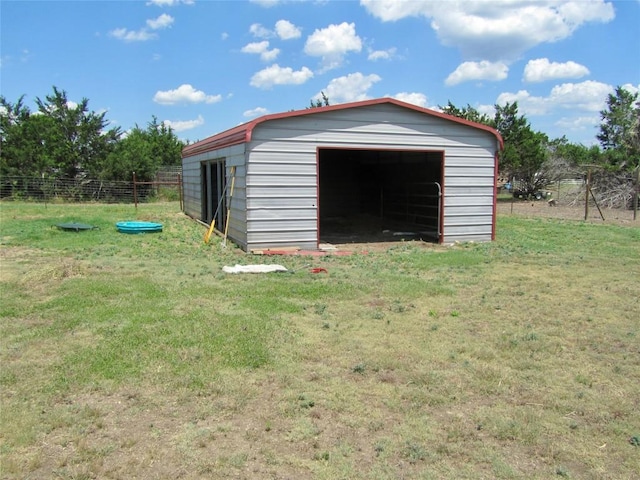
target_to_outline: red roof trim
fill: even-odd
[[[259,124],[273,120],[310,115],[325,112],[383,104],[392,104],[415,111],[485,131],[495,136],[499,143],[500,149],[503,149],[503,140],[498,131],[488,126],[429,109],[388,97],[341,104],[279,113],[266,115],[222,132],[185,147],[182,152],[183,158],[230,146],[249,142],[254,128]]]

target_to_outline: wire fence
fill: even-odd
[[[50,203],[80,203],[84,202],[137,204],[158,201],[180,201],[180,207],[183,211],[181,166],[161,170],[151,182],[137,182],[132,171],[132,181],[110,181],[88,178],[75,179],[48,177],[0,176],[0,201],[26,201]],[[539,203],[560,206],[583,208],[586,217],[590,207],[632,211],[634,221],[637,215],[640,193],[640,181],[637,170],[633,175],[629,175],[616,182],[600,182],[590,185],[587,179],[577,179],[554,182],[541,191],[540,197],[527,198],[527,200],[543,200]],[[518,183],[509,181],[509,188],[502,184],[499,189],[499,202],[524,200],[517,193]]]
[[[89,202],[112,203],[143,203],[161,200],[181,200],[180,171],[168,172],[163,171],[152,182],[136,182],[133,176],[131,181],[110,181],[88,178],[75,179],[48,177],[41,178],[35,177],[5,176],[0,178],[0,200],[5,201],[12,200],[57,203]]]

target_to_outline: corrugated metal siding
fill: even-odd
[[[200,162],[192,157],[192,158],[182,160],[182,171],[183,193],[184,210],[188,215],[201,220],[201,197]]]
[[[231,211],[228,233],[229,238],[244,248],[247,242],[246,227],[246,192],[245,143],[217,150],[182,158],[183,168],[184,209],[187,214],[198,219],[203,220],[202,203],[201,163],[218,159],[224,159],[226,163],[226,173],[230,188],[232,166],[236,166],[236,179],[234,187],[233,197],[230,203]]]
[[[459,240],[491,240],[493,215],[494,155],[498,147],[496,138],[490,133],[390,105],[377,105],[364,108],[323,113],[306,117],[275,120],[256,126],[248,150],[247,193],[248,249],[278,246],[299,246],[303,248],[317,248],[317,183],[316,156],[317,148],[344,148],[418,150],[445,150],[444,242],[449,243]]]
[[[492,240],[495,171],[494,158],[499,143],[492,133],[391,104],[378,104],[350,109],[336,110],[298,117],[279,118],[256,124],[249,143],[183,159],[183,171],[185,186],[185,211],[200,219],[200,162],[226,156],[228,170],[232,164],[238,166],[229,236],[247,250],[291,246],[313,249],[317,247],[318,235],[317,148],[353,148],[373,150],[396,150],[445,151],[443,208],[444,212],[444,243],[470,240],[485,241]],[[245,164],[245,145],[246,149],[246,173],[241,169]]]

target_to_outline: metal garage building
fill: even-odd
[[[447,243],[458,241],[491,241],[495,236],[497,155],[503,141],[497,131],[488,127],[389,98],[371,100],[267,115],[185,147],[183,151],[183,184],[185,213],[208,224],[215,218],[216,230],[227,231],[230,239],[247,251],[288,247],[317,250],[323,242],[377,241],[394,235],[413,236],[428,241]]]

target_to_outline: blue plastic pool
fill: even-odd
[[[163,224],[151,222],[133,221],[125,221],[123,222],[117,222],[116,226],[119,232],[133,234],[144,233],[161,232],[163,228]]]

